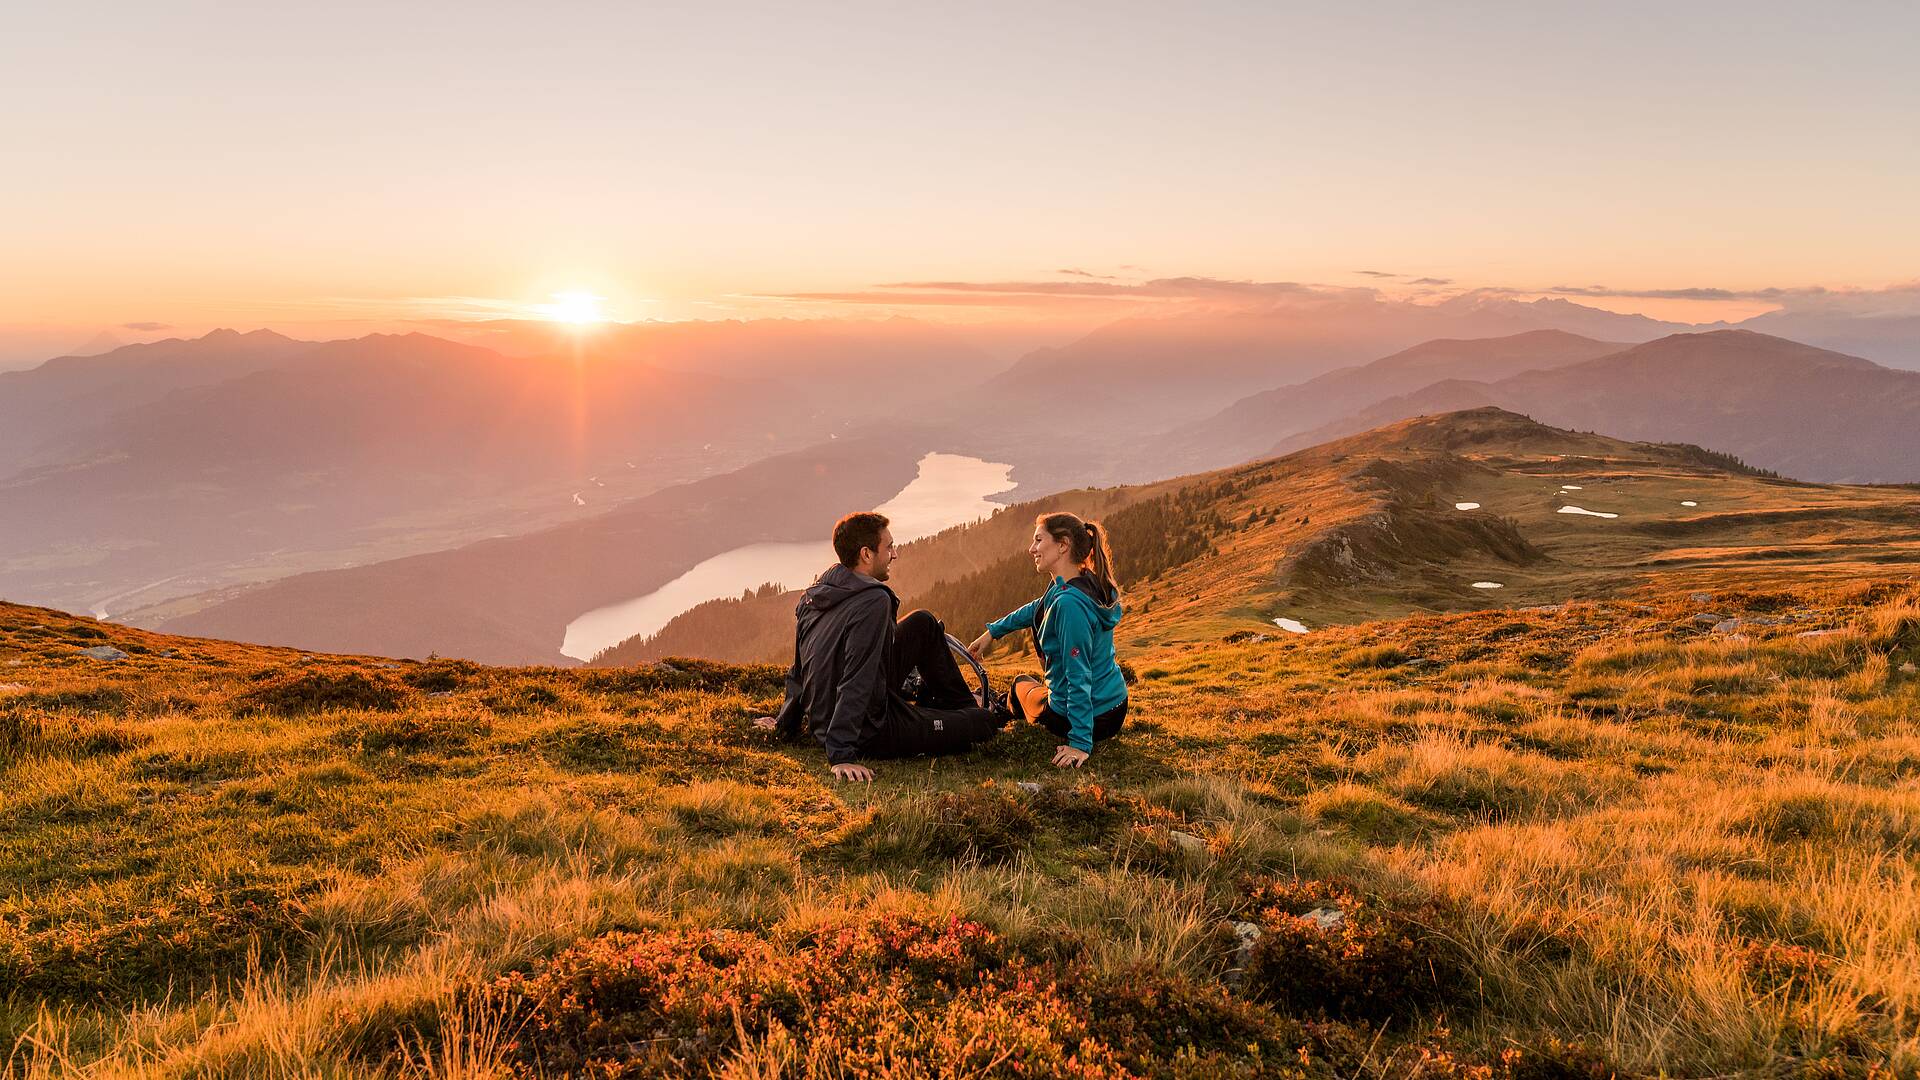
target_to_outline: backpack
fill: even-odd
[[[1007,696],[993,689],[987,670],[968,650],[966,645],[950,633],[945,635],[948,648],[964,661],[972,671],[978,685],[978,689],[987,709],[997,715],[1012,716]],[[923,681],[917,668],[909,672],[902,686],[902,692],[911,697],[916,697]]]

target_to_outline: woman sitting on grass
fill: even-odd
[[[1088,759],[1096,742],[1110,738],[1120,731],[1128,706],[1127,687],[1115,658],[1112,631],[1123,615],[1104,529],[1069,513],[1039,515],[1028,550],[1036,569],[1051,580],[1042,596],[995,621],[968,648],[979,659],[994,640],[1021,629],[1032,629],[1045,680],[1022,674],[1014,680],[1010,702],[1016,713],[1033,720],[1064,740],[1052,759],[1057,767],[1079,767]]]

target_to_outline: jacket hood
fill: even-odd
[[[827,610],[861,593],[875,589],[892,592],[884,583],[850,569],[836,562],[819,575],[805,591],[799,605],[801,609]]]
[[[1090,571],[1084,570],[1072,578],[1065,581],[1067,589],[1081,594],[1091,602],[1102,626],[1110,631],[1120,620],[1122,611],[1117,590],[1097,579]]]

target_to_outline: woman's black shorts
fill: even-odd
[[[1093,738],[1096,743],[1117,735],[1122,728],[1128,708],[1128,702],[1124,699],[1119,705],[1096,716],[1094,722]],[[1052,733],[1063,740],[1067,739],[1071,731],[1071,724],[1068,718],[1054,711],[1049,702],[1034,719]]]

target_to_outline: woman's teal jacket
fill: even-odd
[[[1067,718],[1070,724],[1069,745],[1084,752],[1091,752],[1095,717],[1127,701],[1127,687],[1114,655],[1113,630],[1122,618],[1123,608],[1114,592],[1085,571],[1070,581],[1055,575],[1044,595],[986,626],[995,640],[1020,629],[1032,628],[1049,691],[1049,708]]]

